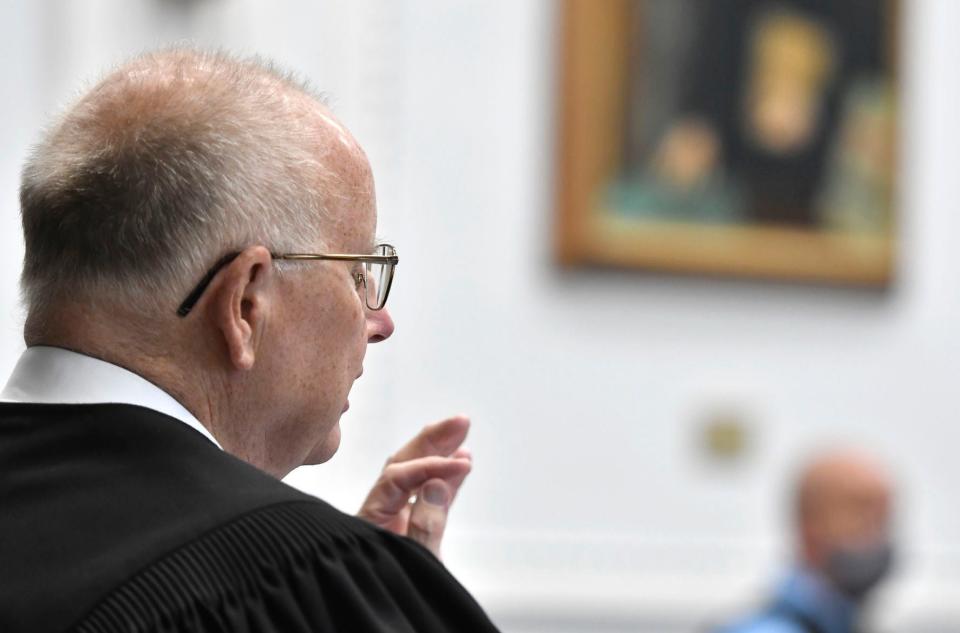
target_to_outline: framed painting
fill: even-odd
[[[561,30],[556,254],[565,265],[604,265],[703,274],[808,281],[884,288],[892,281],[896,248],[895,167],[897,116],[896,50],[898,6],[889,0],[563,0]]]

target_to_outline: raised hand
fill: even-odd
[[[469,430],[470,420],[464,416],[455,416],[426,427],[389,459],[358,513],[360,517],[391,531],[415,539],[439,557],[441,543],[449,509],[460,487],[471,469],[472,459],[470,452],[462,446]]]

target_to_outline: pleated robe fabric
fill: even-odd
[[[250,633],[385,632],[397,633],[492,632],[497,630],[476,602],[430,552],[416,543],[342,513],[322,501],[294,489],[222,451],[196,431],[160,413],[137,406],[118,404],[70,405],[4,403],[0,405],[0,629],[3,633],[212,632]]]

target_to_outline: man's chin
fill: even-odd
[[[304,462],[305,465],[314,465],[324,463],[330,460],[335,454],[339,448],[341,440],[341,429],[338,421],[323,440],[310,452]]]

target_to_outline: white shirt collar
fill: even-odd
[[[165,414],[182,422],[198,431],[216,445],[222,448],[213,436],[191,413],[169,394],[139,375],[114,364],[63,348],[44,346],[33,346],[23,352],[0,396],[0,400],[10,402],[75,404],[116,403],[138,405]]]

